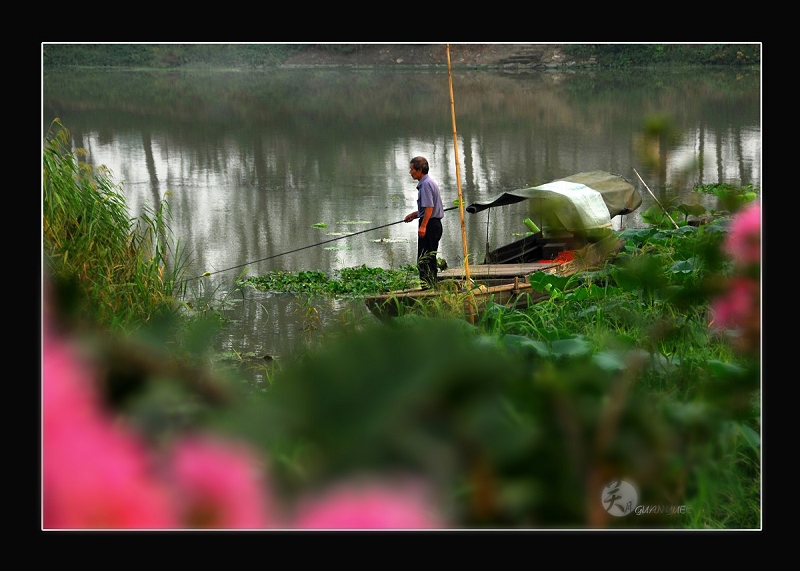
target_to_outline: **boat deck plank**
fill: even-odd
[[[532,273],[548,270],[558,266],[563,265],[559,262],[549,262],[521,263],[499,264],[482,264],[469,266],[470,276],[473,279],[489,278],[524,277]],[[438,272],[438,279],[456,279],[465,277],[465,267],[459,267],[457,268],[449,268]]]

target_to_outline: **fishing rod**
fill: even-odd
[[[642,178],[634,167],[633,170],[636,175],[645,187],[655,201],[662,210],[667,217],[672,223],[675,229],[679,229],[679,227],[666,209],[661,203]]]
[[[406,221],[403,219],[397,221],[379,226],[363,230],[342,236],[337,237],[327,240],[270,256],[246,263],[213,272],[205,272],[201,275],[188,279],[197,279],[232,270],[258,263],[274,258],[318,246],[338,240],[346,238],[394,225]],[[458,205],[444,209],[445,212],[458,208]]]

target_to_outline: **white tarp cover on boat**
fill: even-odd
[[[533,199],[531,206],[532,216],[540,216],[546,226],[563,228],[569,231],[580,231],[611,227],[611,217],[632,212],[641,205],[642,198],[638,191],[622,176],[603,171],[592,171],[574,175],[538,186],[506,192],[488,201],[476,202],[467,206],[465,210],[470,213],[476,213],[487,209]]]
[[[611,228],[611,219],[605,203],[600,193],[586,185],[562,180],[549,183],[532,188],[531,199],[531,208],[532,214],[541,216],[541,223],[547,228],[562,228],[571,232],[590,230],[602,228]]]

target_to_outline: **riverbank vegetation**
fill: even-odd
[[[170,216],[169,204],[165,202],[157,211],[147,211],[138,222],[130,220],[121,190],[104,167],[93,168],[80,160],[78,155],[72,152],[69,132],[56,119],[47,134],[43,154],[43,236],[45,269],[59,286],[67,308],[74,319],[85,324],[104,324],[114,330],[129,330],[174,310],[183,291],[181,280],[187,260],[180,244],[172,239],[169,226]]]
[[[369,44],[99,44],[78,43],[74,44],[42,44],[43,65],[47,68],[76,67],[175,68],[197,66],[229,68],[234,67],[267,67],[280,65],[291,55],[312,49],[337,55],[357,54],[369,48]],[[651,65],[760,66],[761,45],[757,44],[621,44],[563,44],[564,54],[584,61],[593,58],[600,67],[617,67]]]
[[[43,238],[45,331],[43,349],[43,479],[44,527],[62,528],[234,528],[693,529],[759,529],[761,525],[760,228],[759,189],[709,185],[696,190],[720,196],[719,208],[699,214],[674,205],[648,229],[621,232],[625,250],[603,269],[583,275],[580,288],[552,290],[549,299],[522,312],[494,306],[475,324],[442,316],[409,314],[390,323],[352,322],[325,333],[301,356],[272,368],[269,386],[254,386],[228,369],[215,366],[208,347],[224,325],[212,305],[188,299],[182,250],[169,233],[169,207],[130,221],[119,189],[103,169],[90,169],[68,148],[66,129],[54,122],[44,147]],[[311,304],[315,295],[336,295],[348,288],[312,271],[239,282],[234,287],[301,288]],[[380,268],[355,268],[343,281],[360,285],[346,294],[367,294],[367,282],[392,290],[397,282],[376,280]],[[74,418],[91,408],[92,423]],[[85,486],[87,474],[99,479]]]

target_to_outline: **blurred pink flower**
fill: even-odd
[[[126,432],[102,411],[93,387],[91,370],[81,362],[75,349],[46,332],[43,347],[42,381],[43,385],[42,412],[42,479],[43,529],[158,529],[174,527],[175,523],[169,498],[164,487],[152,479],[147,452],[133,435]]]
[[[733,216],[731,230],[725,242],[724,249],[734,262],[734,273],[728,282],[728,289],[711,303],[712,320],[711,324],[713,328],[735,330],[736,346],[744,352],[755,352],[760,350],[760,311],[761,299],[760,286],[761,244],[761,210],[759,204],[753,203]]]
[[[91,368],[80,359],[75,348],[54,336],[48,335],[47,330],[43,343],[42,380],[43,387],[42,402],[44,414],[42,418],[46,433],[51,426],[50,432],[54,435],[60,434],[56,428],[69,428],[72,423],[95,423],[101,421],[101,417],[98,413],[99,400],[92,383],[93,377]]]
[[[283,527],[305,529],[428,529],[442,527],[443,519],[431,505],[424,486],[413,480],[370,482],[354,481],[331,489],[320,497],[302,501],[296,519],[283,526],[273,504],[265,471],[254,451],[243,443],[229,442],[213,435],[185,437],[173,446],[158,470],[153,451],[103,405],[93,369],[81,357],[79,347],[58,336],[46,318],[43,324],[42,403],[42,529],[262,529]]]
[[[733,216],[731,229],[725,244],[725,250],[737,264],[742,266],[759,265],[761,258],[761,211],[759,203],[753,203]]]
[[[354,482],[340,485],[329,490],[319,497],[312,499],[308,498],[301,502],[293,526],[302,529],[433,529],[441,527],[443,523],[442,519],[429,501],[421,486],[387,482],[365,484]]]
[[[713,325],[718,328],[738,328],[759,320],[759,307],[760,303],[759,284],[751,279],[740,277],[736,277],[730,281],[730,286],[727,293],[713,301],[712,308],[714,317]]]
[[[257,529],[273,527],[275,522],[270,519],[271,504],[266,485],[266,479],[254,453],[242,444],[223,441],[214,437],[204,437],[194,436],[179,442],[173,450],[170,467],[182,521],[185,527],[215,529]]]

